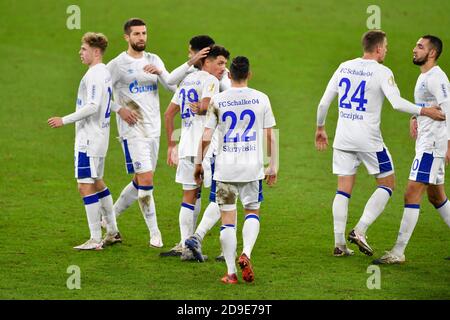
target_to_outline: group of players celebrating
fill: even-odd
[[[217,259],[226,261],[227,271],[221,282],[238,284],[236,263],[237,241],[237,197],[241,200],[246,215],[242,229],[243,248],[237,260],[244,282],[254,282],[251,254],[260,230],[260,204],[263,199],[261,182],[265,179],[270,186],[276,183],[278,170],[276,141],[273,130],[275,121],[268,96],[247,86],[251,75],[249,58],[236,56],[226,69],[231,54],[207,35],[194,36],[189,43],[189,60],[169,73],[158,55],[145,51],[147,40],[146,24],[142,19],[132,18],[124,24],[124,36],[129,48],[105,65],[102,60],[109,41],[103,34],[90,32],[83,35],[80,53],[81,61],[89,67],[79,86],[75,113],[62,117],[52,117],[47,121],[53,129],[75,122],[75,175],[84,204],[90,231],[90,240],[74,248],[80,250],[97,250],[122,241],[115,219],[137,200],[149,231],[151,247],[163,248],[162,235],[158,226],[153,189],[153,180],[158,157],[161,128],[159,84],[175,93],[164,114],[165,128],[168,141],[167,164],[177,167],[175,181],[182,185],[183,195],[179,213],[180,243],[160,256],[179,256],[183,260],[206,261],[202,246],[204,236],[221,219],[220,238],[222,253]],[[332,208],[334,223],[335,244],[333,255],[339,257],[355,254],[346,244],[345,233],[349,203],[358,167],[362,162],[376,179],[377,187],[367,203],[360,220],[350,232],[347,239],[358,246],[362,253],[372,256],[374,251],[367,242],[366,231],[382,212],[394,189],[395,181],[392,157],[383,141],[380,129],[381,109],[385,96],[395,109],[412,114],[411,135],[416,139],[416,154],[412,166],[405,198],[404,212],[397,241],[393,249],[373,262],[381,264],[404,263],[404,252],[418,219],[422,194],[427,191],[429,199],[450,227],[450,204],[444,190],[444,169],[450,158],[448,143],[450,136],[450,103],[448,78],[436,63],[442,51],[442,40],[429,34],[420,38],[413,50],[413,62],[422,69],[415,90],[415,105],[402,98],[391,70],[382,64],[387,51],[387,36],[380,30],[373,30],[362,35],[363,57],[344,62],[336,69],[318,106],[315,141],[318,150],[325,150],[329,144],[324,125],[328,109],[337,94],[339,115],[333,147],[333,173],[338,176],[338,185]],[[119,137],[125,158],[126,171],[134,177],[124,188],[115,203],[102,178],[109,139],[111,112],[116,112]],[[211,189],[209,203],[198,226],[197,219],[201,210],[201,185]],[[179,112],[181,119],[181,136],[178,144],[173,121]],[[102,238],[102,225],[107,231]],[[266,156],[269,165],[264,168]]]
[[[164,115],[166,132],[168,137],[168,165],[177,166],[176,182],[182,184],[183,196],[179,214],[181,241],[168,252],[163,252],[160,256],[180,256],[182,260],[206,261],[207,257],[202,252],[202,241],[206,233],[221,219],[220,241],[222,248],[221,256],[227,266],[227,271],[221,282],[232,284],[238,283],[236,263],[237,241],[236,231],[237,199],[241,199],[245,212],[245,221],[242,229],[243,249],[237,260],[244,282],[254,282],[254,273],[251,261],[251,254],[260,230],[260,204],[263,199],[262,180],[273,186],[277,179],[277,147],[273,129],[275,122],[268,96],[247,86],[251,75],[249,58],[238,56],[231,61],[230,70],[225,68],[230,56],[227,49],[214,43],[211,37],[204,35],[193,37],[189,43],[189,61],[169,73],[158,55],[145,51],[147,40],[146,24],[142,19],[132,18],[124,24],[124,36],[129,48],[107,64],[103,64],[103,56],[108,44],[107,37],[100,33],[87,32],[81,39],[80,60],[89,67],[79,86],[75,112],[63,117],[52,117],[47,121],[53,129],[75,122],[75,175],[86,212],[90,231],[90,240],[74,248],[80,250],[97,250],[122,241],[115,218],[137,200],[150,234],[149,246],[159,248],[163,247],[162,235],[158,226],[153,190],[153,180],[157,162],[161,129],[159,93],[158,83],[175,93]],[[105,158],[108,149],[111,112],[116,112],[119,137],[124,154],[127,173],[133,174],[133,179],[122,191],[115,203],[103,179]],[[201,184],[211,188],[210,203],[197,227],[197,218],[201,210]],[[174,119],[179,111],[181,118],[181,135],[178,146],[174,131]],[[269,165],[264,169],[266,155]],[[107,229],[102,238],[102,226]]]

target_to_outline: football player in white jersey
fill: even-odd
[[[74,122],[76,127],[75,140],[75,176],[77,180],[79,192],[84,202],[90,233],[90,239],[85,243],[73,248],[81,250],[101,250],[105,244],[112,244],[121,241],[113,211],[113,201],[109,190],[103,180],[105,159],[108,147],[110,126],[111,102],[112,91],[111,86],[111,76],[102,60],[108,41],[104,34],[89,32],[82,37],[82,44],[79,52],[82,63],[88,65],[89,69],[81,80],[78,92],[75,112],[63,117],[52,117],[47,121],[52,128],[57,128]],[[103,242],[100,221],[101,221],[102,210],[106,221],[107,233]]]
[[[173,129],[173,120],[176,114],[180,111],[181,119],[181,136],[178,148],[178,161],[176,177],[176,182],[182,184],[183,188],[183,199],[179,215],[182,252],[181,260],[190,260],[192,256],[191,251],[185,249],[185,240],[194,233],[194,220],[195,206],[201,187],[194,179],[194,158],[197,154],[198,146],[203,131],[205,120],[205,116],[211,97],[215,94],[219,92],[219,80],[225,71],[225,67],[230,53],[224,48],[215,44],[202,60],[202,70],[190,73],[180,84],[172,101],[165,113],[166,130],[168,137],[172,137]],[[173,248],[171,251],[163,255],[170,255],[177,248]],[[169,144],[169,149],[174,146]]]
[[[434,105],[439,105],[446,115],[446,122],[435,121],[429,118],[421,116],[413,116],[411,123],[411,136],[416,139],[416,154],[412,164],[407,188],[404,196],[405,202],[402,221],[395,246],[379,259],[373,261],[377,264],[397,264],[405,262],[404,252],[418,220],[422,196],[427,191],[428,199],[441,215],[446,224],[450,227],[450,204],[446,195],[444,186],[445,174],[445,166],[450,160],[450,101],[449,82],[448,78],[441,68],[437,65],[437,61],[442,51],[442,41],[437,37],[430,35],[426,35],[419,39],[413,50],[413,64],[420,66],[421,73],[417,81],[414,94],[416,105],[424,109]]]
[[[111,73],[114,96],[114,100],[118,105],[127,106],[137,113],[139,119],[134,125],[130,125],[122,119],[117,117],[118,130],[125,158],[127,172],[134,175],[133,180],[124,188],[114,206],[114,211],[117,217],[137,199],[150,234],[149,246],[158,248],[163,246],[161,233],[158,227],[153,192],[153,177],[157,162],[161,127],[159,93],[158,81],[168,90],[175,91],[175,87],[167,84],[168,73],[162,61],[156,54],[145,52],[147,40],[147,31],[145,22],[137,18],[131,18],[124,25],[124,37],[128,44],[127,50],[109,62],[107,66]]]
[[[269,99],[264,93],[247,87],[250,74],[250,64],[247,58],[243,56],[234,58],[230,68],[231,74],[232,88],[216,95],[211,100],[206,125],[198,151],[196,159],[195,179],[197,183],[201,183],[203,157],[213,136],[214,130],[218,130],[218,152],[216,157],[214,179],[217,183],[216,200],[221,210],[222,224],[220,235],[220,239],[227,266],[227,272],[221,281],[225,283],[233,284],[237,283],[235,258],[237,246],[237,240],[235,227],[237,210],[237,197],[241,199],[246,214],[243,229],[243,250],[238,260],[244,281],[249,282],[254,282],[254,273],[250,260],[252,251],[258,235],[260,226],[260,203],[263,199],[262,194],[262,179],[266,177],[269,185],[275,184],[277,176],[277,169],[274,156],[270,156],[270,165],[265,173],[264,168],[264,136],[271,143],[268,147],[272,155],[276,153],[272,129],[275,125],[275,119],[273,115]]]
[[[368,201],[360,220],[348,236],[348,240],[356,244],[361,252],[369,256],[373,254],[373,250],[367,242],[365,234],[369,226],[373,223],[383,210],[393,192],[395,181],[394,168],[391,156],[383,141],[380,129],[381,109],[385,96],[389,101],[394,109],[413,114],[419,114],[441,120],[446,119],[438,107],[428,108],[421,108],[401,98],[400,93],[391,70],[382,64],[387,51],[387,41],[385,33],[379,29],[366,32],[361,40],[364,51],[363,57],[343,62],[334,73],[319,104],[317,112],[317,127],[315,137],[316,148],[320,151],[325,150],[328,144],[328,140],[325,128],[325,121],[328,109],[337,94],[339,115],[333,147],[333,173],[338,176],[337,190],[332,207],[334,223],[335,245],[333,255],[338,257],[352,255],[353,251],[347,248],[345,237],[345,228],[347,220],[348,206],[355,180],[357,170],[362,161],[370,174],[374,176],[377,184],[377,188]]]
[[[212,181],[212,176],[214,157],[216,149],[211,147],[204,161],[205,174],[204,185],[206,188],[211,187],[210,198],[210,202],[204,212],[202,219],[197,227],[197,219],[201,210],[201,198],[200,193],[198,193],[193,216],[193,229],[199,229],[198,233],[202,235],[206,234],[217,222],[220,218],[220,212],[219,208],[215,202],[215,182]],[[189,61],[174,70],[169,76],[169,83],[174,84],[178,84],[185,77],[191,73],[201,69],[201,61],[208,53],[211,47],[215,43],[213,39],[207,35],[198,35],[190,39],[188,51]],[[173,122],[170,117],[166,120],[166,125],[168,136],[168,145],[167,164],[171,166],[176,166],[178,162],[177,147],[177,139],[173,139]],[[160,256],[181,256],[183,247],[181,241],[167,252],[162,252]],[[231,85],[227,68],[220,80],[220,84],[219,91],[223,91],[229,89]],[[172,101],[166,110],[176,110],[177,108]],[[222,254],[215,258],[218,261],[225,261]],[[213,139],[212,143],[217,139]]]

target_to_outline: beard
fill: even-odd
[[[421,59],[413,58],[413,64],[420,66],[424,65],[428,60],[428,55],[429,57],[428,53],[426,56]]]
[[[134,50],[138,52],[144,51],[146,48],[146,43],[134,43],[130,42],[130,44],[133,50]]]

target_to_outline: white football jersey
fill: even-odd
[[[112,95],[112,86],[110,74],[104,63],[100,63],[90,68],[83,77],[80,83],[77,96],[76,109],[81,108],[88,104],[96,105],[97,111],[86,118],[80,120],[75,123],[76,132],[75,137],[75,151],[80,152],[87,152],[87,156],[98,157],[105,157],[107,152],[109,142],[110,122],[110,115],[111,113],[110,106]]]
[[[377,152],[383,150],[383,140],[380,129],[380,119],[382,106],[385,96],[396,95],[401,95],[395,82],[393,74],[390,69],[374,60],[358,58],[342,63],[335,72],[326,89],[338,93],[338,119],[333,147],[338,149],[350,151],[373,152]]]
[[[435,66],[427,72],[421,74],[418,78],[415,88],[414,96],[416,105],[423,107],[428,107],[440,105],[442,103],[450,100],[449,85],[449,81],[446,75],[439,66]],[[424,152],[433,153],[435,157],[445,157],[447,150],[447,130],[445,121],[437,121],[425,116],[417,116],[418,126],[418,133],[416,143],[416,152]]]
[[[210,98],[214,95],[219,92],[219,82],[217,78],[205,71],[198,71],[188,74],[180,84],[172,100],[172,102],[176,104],[180,107],[181,125],[181,136],[178,148],[178,154],[179,158],[194,156],[197,156],[199,143],[203,133],[206,117],[205,115],[198,115],[193,113],[190,108],[190,103],[198,102],[205,98]]]
[[[159,137],[161,130],[160,107],[158,88],[158,75],[146,73],[143,69],[147,64],[153,64],[165,74],[168,74],[163,62],[156,54],[145,52],[142,58],[136,59],[124,52],[109,62],[107,66],[111,73],[113,86],[114,99],[117,104],[124,106],[131,100],[135,102],[139,107],[136,111],[141,117],[137,124],[130,126],[118,116],[117,120],[119,135],[124,138],[141,137],[145,138],[150,137]]]
[[[275,126],[275,121],[268,96],[261,92],[250,88],[232,88],[216,95],[212,98],[208,112],[206,127],[214,129],[218,132],[218,149],[215,164],[214,180],[225,182],[247,182],[264,179],[264,158],[263,151],[264,129]]]

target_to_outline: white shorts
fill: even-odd
[[[386,146],[383,146],[383,150],[379,152],[364,152],[346,151],[338,149],[334,149],[333,154],[333,174],[345,176],[355,175],[359,166],[362,162],[370,175],[375,175],[376,178],[382,178],[390,175],[394,173],[394,167],[392,158]]]
[[[90,157],[84,152],[75,152],[74,160],[75,170],[75,177],[78,183],[86,183],[91,184],[95,183],[95,180],[99,180],[103,178],[105,158],[103,157]]]
[[[410,180],[427,184],[438,185],[444,184],[445,180],[445,158],[441,157],[434,157],[433,153],[422,152],[416,153],[415,158],[412,164],[409,179]]]
[[[137,173],[143,173],[151,171],[155,172],[158,157],[159,147],[159,138],[130,138],[128,139],[122,139],[122,148],[124,153],[126,169],[128,174]]]
[[[176,182],[183,185],[183,190],[192,190],[196,189],[201,186],[196,184],[194,177],[195,168],[194,157],[186,157],[180,159],[177,166],[176,177]]]
[[[260,204],[263,200],[262,184],[262,180],[256,180],[256,181],[240,183],[234,182],[224,182],[216,181],[215,201],[219,206],[221,210],[226,211],[231,211],[236,210],[237,198],[239,197],[244,208],[250,210],[257,210],[260,208]]]

